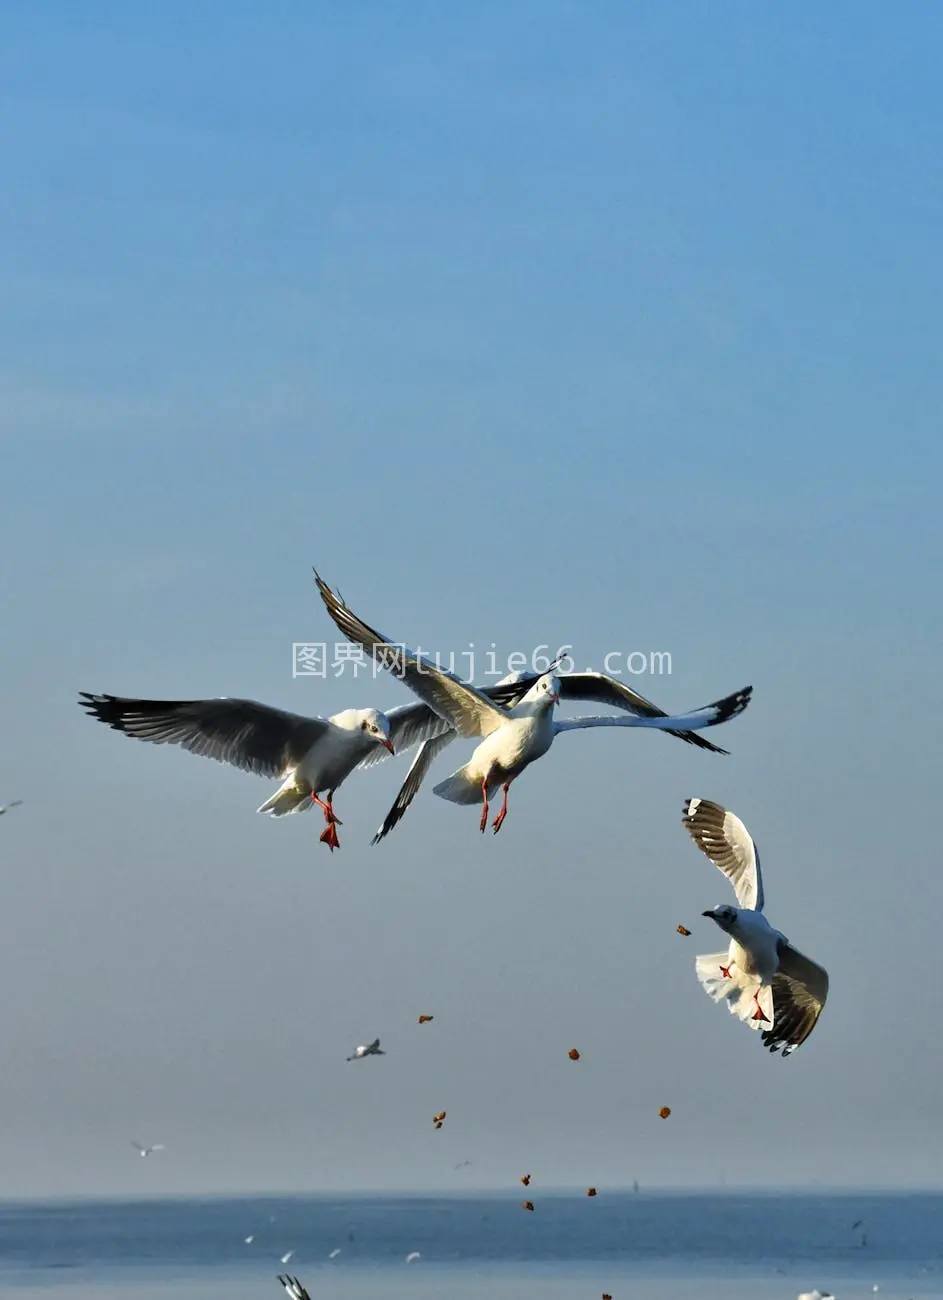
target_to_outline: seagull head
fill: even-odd
[[[391,754],[395,753],[393,744],[390,738],[390,723],[386,715],[374,709],[360,710],[360,728],[368,737],[388,750]]]
[[[553,672],[547,672],[536,680],[524,698],[528,701],[544,704],[550,703],[555,704],[559,703],[560,685],[559,680]]]
[[[730,933],[736,925],[739,915],[739,909],[730,905],[720,905],[702,913],[703,916],[712,919],[724,931]]]

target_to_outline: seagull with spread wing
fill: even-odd
[[[164,1144],[155,1144],[146,1146],[142,1145],[131,1139],[131,1144],[139,1153],[143,1159],[155,1152],[165,1150]]]
[[[691,798],[684,803],[683,822],[695,843],[731,882],[739,906],[720,905],[701,914],[713,920],[730,938],[728,950],[695,958],[697,978],[712,1000],[726,1000],[730,1012],[753,1028],[762,1030],[762,1043],[774,1053],[781,1049],[785,1058],[806,1040],[814,1028],[825,1005],[829,983],[826,970],[796,950],[782,933],[772,927],[763,914],[764,892],[758,851],[743,822],[733,813],[707,799]]]
[[[347,1061],[359,1060],[369,1056],[387,1054],[380,1047],[380,1039],[379,1037],[368,1045],[361,1045],[357,1047],[352,1055],[346,1058]]]
[[[157,744],[175,743],[190,751],[259,775],[282,780],[282,786],[257,809],[276,817],[308,809],[316,804],[323,810],[326,827],[320,838],[332,850],[340,845],[335,827],[340,823],[333,810],[333,794],[348,775],[375,752],[394,753],[391,719],[374,709],[347,709],[328,718],[302,716],[249,700],[225,698],[190,701],[155,701],[81,692],[79,702],[91,716],[127,736]]]
[[[587,701],[614,707],[622,711],[645,717],[667,717],[663,711],[623,683],[605,674],[590,670],[559,675],[559,699]],[[417,794],[434,760],[458,736],[454,729],[446,725],[440,733],[422,741],[415,758],[383,822],[371,842],[376,845],[400,822]],[[482,693],[508,711],[521,701],[540,676],[537,672],[517,671],[503,678],[492,687],[482,688]],[[726,756],[728,751],[714,744],[695,731],[666,728],[666,733],[707,751]]]
[[[486,829],[490,798],[501,788],[504,799],[491,827],[496,834],[506,818],[509,786],[529,765],[548,751],[555,737],[563,731],[602,727],[642,727],[678,731],[695,731],[724,722],[746,709],[752,691],[751,687],[683,716],[594,716],[560,720],[554,719],[554,707],[560,700],[561,680],[552,671],[538,676],[510,713],[487,695],[407,648],[368,627],[316,573],[315,577],[322,599],[338,629],[350,640],[363,646],[377,664],[393,672],[459,735],[481,740],[468,763],[434,788],[434,794],[458,804],[482,804],[480,831]]]

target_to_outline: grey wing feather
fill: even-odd
[[[709,859],[731,882],[739,904],[743,908],[761,911],[765,902],[759,855],[756,845],[740,818],[716,803],[705,799],[692,798],[685,801],[683,812],[683,821],[695,843]]]
[[[462,735],[468,737],[487,736],[505,722],[505,713],[481,692],[420,656],[401,643],[392,641],[365,624],[315,572],[315,579],[324,604],[339,630],[352,641],[363,646],[371,655],[376,663],[386,668],[402,680],[427,704]]]
[[[590,671],[563,675],[559,678],[561,699],[572,699],[590,701],[611,706],[643,717],[664,717],[669,715],[624,684],[605,674]],[[668,729],[667,733],[703,749],[725,755],[729,752],[704,738],[698,732]]]
[[[785,1058],[808,1038],[818,1021],[828,996],[829,979],[825,969],[793,948],[786,940],[779,944],[779,968],[772,981],[773,1003],[773,1028],[762,1033],[762,1042],[774,1053],[780,1050]]]
[[[330,725],[325,719],[304,717],[248,700],[225,698],[190,701],[156,701],[81,692],[79,701],[89,714],[114,729],[134,738],[156,744],[178,744],[195,754],[208,757],[265,777],[278,777],[299,763],[316,741],[326,733]]]
[[[431,765],[440,752],[456,737],[454,731],[450,729],[443,734],[423,742],[392,805],[379,829],[373,838],[372,843],[377,844],[396,826],[405,814],[419,790]]]

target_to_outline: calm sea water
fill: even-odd
[[[943,1296],[943,1195],[634,1194],[601,1192],[597,1197],[533,1194],[536,1210],[530,1214],[514,1195],[213,1198],[109,1202],[8,1203],[0,1207],[0,1295],[28,1293],[32,1299],[83,1300],[119,1295],[135,1300],[283,1299],[276,1272],[297,1274],[316,1300],[576,1300],[598,1300],[605,1291],[618,1300],[789,1298],[818,1286],[844,1300],[876,1294],[887,1300]],[[864,1219],[865,1245],[853,1223]],[[411,1251],[422,1253],[419,1262],[405,1263]],[[286,1266],[279,1257],[294,1252]]]

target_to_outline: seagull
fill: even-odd
[[[799,1294],[796,1300],[835,1300],[834,1296],[830,1293],[821,1291],[816,1288],[812,1292]]]
[[[288,1294],[294,1300],[310,1300],[309,1294],[305,1288],[296,1277],[293,1278],[287,1275],[278,1275],[277,1278]]]
[[[294,1250],[290,1250],[280,1257],[280,1261],[283,1265],[288,1263],[294,1253]]]
[[[559,678],[561,700],[591,701],[644,717],[665,717],[663,711],[623,683],[608,675],[591,670],[584,672],[563,674]],[[418,792],[432,763],[457,734],[450,726],[423,741],[387,815],[372,840],[373,845],[379,843],[401,820]],[[482,693],[503,707],[510,709],[520,702],[541,675],[535,672],[518,671],[509,674],[491,687],[482,687]],[[727,755],[728,751],[714,744],[695,731],[667,728],[667,733],[695,746],[720,755]]]
[[[256,810],[276,817],[308,809],[315,803],[323,810],[326,827],[320,838],[332,850],[340,846],[336,826],[340,823],[333,810],[333,794],[350,772],[376,751],[394,753],[390,720],[376,709],[347,709],[327,719],[297,715],[250,700],[225,698],[191,701],[155,701],[81,692],[79,703],[99,721],[129,736],[156,744],[175,743],[199,755],[206,756],[262,776],[282,779],[283,785]]]
[[[341,1248],[336,1248],[330,1252],[328,1258],[333,1259],[337,1257],[341,1253]]]
[[[479,830],[486,830],[490,798],[501,788],[504,799],[491,827],[496,834],[506,818],[509,785],[533,762],[548,751],[556,735],[566,731],[607,726],[648,727],[665,730],[697,730],[722,723],[746,709],[753,687],[682,716],[591,716],[555,721],[553,711],[560,698],[560,679],[552,671],[539,675],[509,714],[483,692],[449,674],[400,643],[393,642],[364,623],[316,574],[320,594],[335,624],[351,640],[369,650],[375,662],[392,671],[460,735],[481,739],[469,762],[435,787],[433,793],[456,804],[483,804]]]
[[[21,799],[17,799],[4,806],[0,806],[0,815],[3,815],[11,809],[17,806],[21,806],[23,802]]]
[[[409,1263],[421,1259],[421,1253],[417,1251],[414,1251],[409,1253],[406,1257],[405,1262]]]
[[[380,1047],[380,1039],[378,1038],[370,1044],[358,1046],[353,1054],[346,1059],[350,1061],[361,1059],[373,1055],[381,1055],[386,1054]]]
[[[131,1139],[131,1144],[139,1153],[143,1159],[155,1152],[166,1149],[163,1144],[155,1144],[147,1146],[142,1145]]]
[[[716,803],[693,797],[684,803],[683,822],[696,844],[732,883],[739,906],[721,905],[701,914],[715,922],[730,938],[728,951],[696,957],[696,975],[703,988],[715,1001],[726,1000],[729,1011],[754,1029],[762,1029],[762,1043],[774,1053],[781,1049],[785,1058],[809,1037],[819,1018],[828,994],[828,975],[824,968],[797,951],[783,934],[771,927],[763,914],[764,892],[758,851],[742,820]]]

